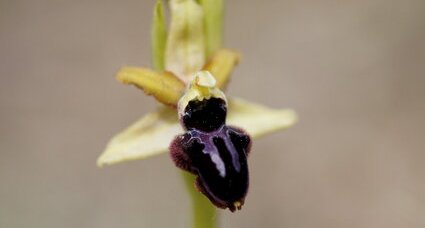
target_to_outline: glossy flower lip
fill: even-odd
[[[169,148],[171,157],[174,163],[177,167],[194,175],[195,179],[195,185],[199,191],[205,195],[213,204],[222,209],[228,209],[233,212],[237,209],[240,209],[245,201],[245,197],[248,191],[249,183],[249,175],[247,158],[251,147],[251,138],[244,130],[230,126],[226,123],[227,109],[227,100],[223,92],[216,87],[216,81],[212,75],[207,71],[200,71],[195,74],[189,87],[178,103],[178,113],[182,128],[185,130],[183,134],[177,135],[170,144]]]

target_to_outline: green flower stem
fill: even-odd
[[[199,192],[197,190],[194,185],[195,176],[187,172],[182,171],[182,175],[185,182],[187,190],[192,200],[192,212],[193,216],[192,220],[193,224],[192,228],[216,228],[216,209],[212,203],[204,196]]]

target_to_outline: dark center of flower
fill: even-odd
[[[201,101],[197,100],[193,100],[189,102],[185,109],[182,119],[183,124],[187,130],[195,129],[206,132],[210,132],[218,129],[225,124],[227,109],[226,103],[223,99],[219,98],[211,98],[209,99],[205,99]]]

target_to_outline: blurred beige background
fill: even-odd
[[[252,178],[250,191],[243,210],[233,214],[224,210],[220,216],[220,227],[289,227],[294,228],[425,227],[425,2],[372,0],[368,1],[260,1],[235,0],[227,1],[225,45],[243,51],[244,59],[234,75],[229,93],[275,107],[294,107],[299,113],[302,121],[294,128],[255,141],[250,162]],[[118,84],[112,76],[124,64],[142,66],[150,66],[149,30],[153,0],[104,1],[0,0],[0,227],[10,228],[21,227],[118,227],[129,228],[152,227],[189,227],[189,202],[177,171],[167,155],[100,169],[94,165],[109,138],[139,117],[155,108],[155,101],[137,89]]]

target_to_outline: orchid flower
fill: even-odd
[[[161,105],[154,111],[142,117],[126,129],[112,138],[97,161],[98,166],[110,165],[126,161],[143,159],[169,152],[170,143],[188,130],[186,124],[181,125],[184,112],[190,101],[195,100],[199,101],[217,98],[225,105],[226,111],[223,122],[227,125],[236,127],[238,132],[246,132],[253,139],[294,125],[298,119],[295,111],[288,109],[274,109],[246,101],[240,98],[226,98],[225,90],[236,65],[240,62],[240,55],[237,51],[221,48],[222,42],[222,30],[223,0],[168,0],[171,18],[167,32],[163,5],[160,0],[155,4],[152,31],[152,52],[154,69],[138,67],[123,67],[117,74],[116,78],[122,83],[136,86],[155,98]],[[214,197],[205,193],[198,186],[198,190],[208,197],[212,203],[220,207],[233,210],[241,207],[241,202],[235,201],[235,206],[214,202]],[[201,121],[209,121],[207,117]],[[249,152],[248,148],[245,153]]]

